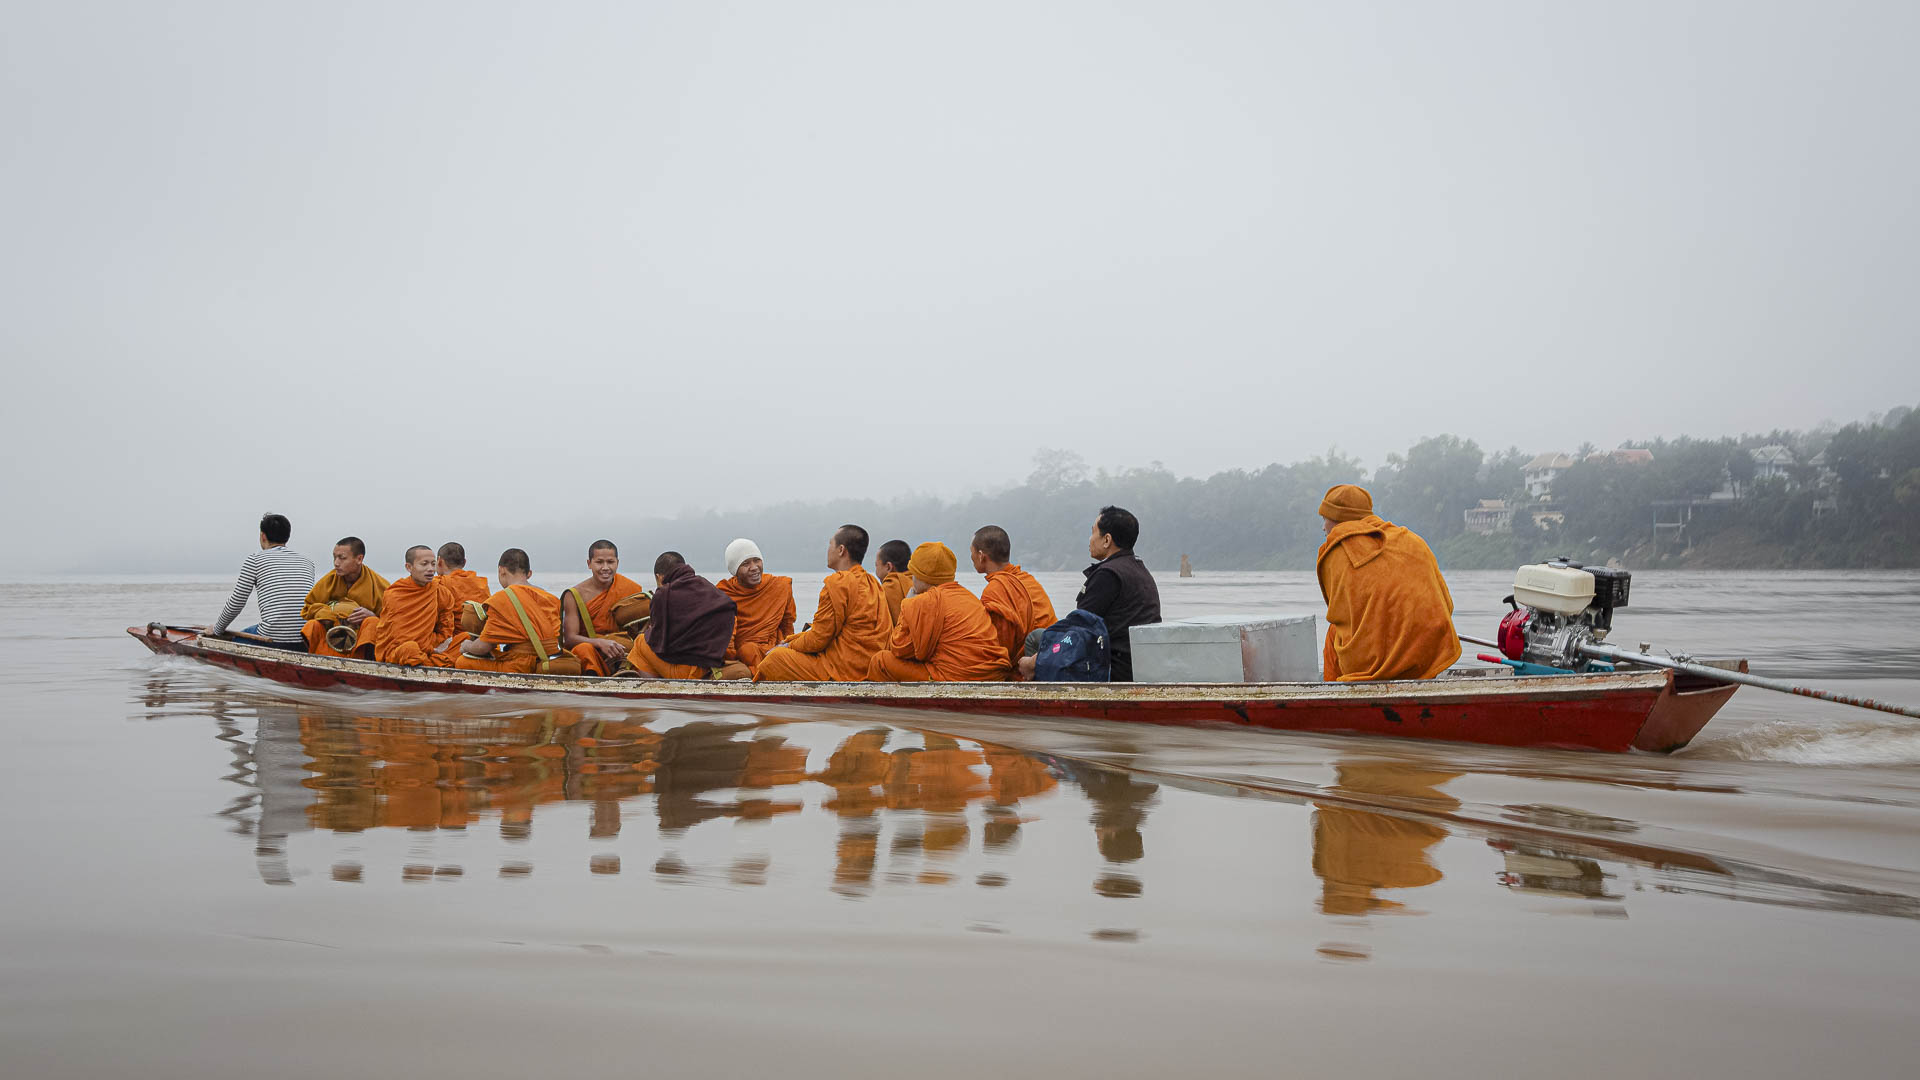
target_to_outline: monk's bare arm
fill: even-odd
[[[575,603],[572,590],[565,590],[561,595],[562,618],[561,647],[569,650],[575,646],[591,639],[580,633],[581,616]]]

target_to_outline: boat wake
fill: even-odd
[[[1772,762],[1827,766],[1907,766],[1920,764],[1920,723],[1865,720],[1818,724],[1794,720],[1775,720],[1722,735],[1704,737],[1680,753],[1689,758]]]

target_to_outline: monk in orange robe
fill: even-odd
[[[562,613],[561,644],[580,660],[586,673],[601,676],[610,675],[624,659],[634,639],[614,624],[612,613],[614,605],[631,596],[644,593],[642,586],[618,572],[619,560],[616,544],[603,538],[590,545],[588,556],[589,577],[561,595]]]
[[[977,530],[969,547],[973,570],[986,576],[986,583],[980,596],[998,639],[1006,650],[1010,664],[1017,665],[1024,651],[1026,638],[1032,631],[1052,625],[1056,620],[1055,611],[1045,590],[1035,578],[1017,565],[1010,565],[1011,545],[1007,532],[999,526],[989,525]]]
[[[725,555],[730,576],[716,584],[719,590],[733,600],[736,606],[735,632],[725,658],[744,665],[750,672],[756,669],[766,652],[794,633],[797,612],[791,577],[765,574],[762,554],[753,541],[741,537],[728,544]]]
[[[1337,485],[1328,491],[1318,510],[1325,521],[1326,538],[1317,555],[1316,572],[1327,607],[1328,634],[1323,656],[1323,677],[1327,682],[1433,678],[1458,659],[1462,652],[1452,619],[1453,601],[1432,553],[1418,535],[1374,515],[1370,494],[1355,485]]]
[[[732,679],[749,677],[745,667],[735,662],[730,668],[724,656],[732,640],[736,607],[734,602],[694,570],[678,552],[668,551],[657,557],[654,567],[656,584],[645,632],[634,639],[621,674],[664,679]]]
[[[831,572],[824,581],[812,623],[766,653],[754,675],[756,681],[817,681],[856,682],[864,680],[872,657],[883,649],[893,624],[880,583],[861,566],[870,539],[865,529],[848,523],[835,532],[827,548],[827,567]]]
[[[327,643],[325,635],[331,627],[344,623],[357,628],[363,620],[379,613],[381,601],[388,586],[387,580],[364,566],[366,545],[359,537],[348,536],[334,546],[333,570],[322,576],[309,592],[302,609],[302,617],[306,620],[302,631],[311,653],[332,656],[344,656]],[[367,655],[371,652],[358,643],[353,650],[354,655]]]
[[[501,554],[497,572],[502,588],[486,600],[487,617],[481,635],[462,643],[454,665],[457,669],[530,674],[542,670],[547,659],[559,654],[560,602],[554,595],[531,585],[530,559],[524,550],[512,547]],[[534,632],[530,638],[518,609],[523,608]]]
[[[884,543],[877,554],[874,574],[881,582],[892,619],[897,624],[902,603],[912,587],[912,578],[908,570],[912,550],[905,541],[896,539]]]
[[[409,548],[404,559],[408,574],[393,581],[385,591],[380,614],[362,620],[358,631],[360,643],[371,646],[373,660],[407,666],[453,667],[455,661],[451,649],[467,637],[458,630],[459,601],[436,579],[437,559],[433,549],[422,544]]]
[[[900,622],[894,627],[887,649],[874,655],[867,674],[868,681],[1000,681],[1013,677],[1013,666],[981,601],[954,580],[958,561],[953,551],[941,542],[920,544],[909,562],[915,586],[902,605]]]
[[[438,549],[439,574],[436,580],[452,591],[457,602],[463,603],[471,601],[484,604],[492,592],[486,577],[477,575],[466,569],[466,557],[463,545],[456,542],[447,542]]]

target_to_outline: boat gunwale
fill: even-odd
[[[129,634],[145,641],[164,641],[177,653],[201,652],[319,672],[368,677],[410,684],[417,689],[541,691],[609,697],[738,700],[904,703],[934,699],[1024,705],[1059,703],[1088,707],[1105,705],[1321,702],[1356,706],[1403,701],[1445,701],[1494,697],[1544,701],[1573,700],[1614,693],[1660,691],[1670,686],[1673,674],[1660,668],[1610,673],[1447,678],[1361,682],[1211,683],[1064,683],[950,682],[904,683],[698,681],[506,673],[398,665],[369,660],[325,656],[229,640],[154,635],[145,628],[128,627]]]

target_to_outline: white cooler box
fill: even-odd
[[[1321,679],[1314,614],[1298,615],[1231,615],[1199,617],[1131,627],[1130,640],[1135,682],[1144,683],[1202,682],[1207,683],[1309,682]]]

